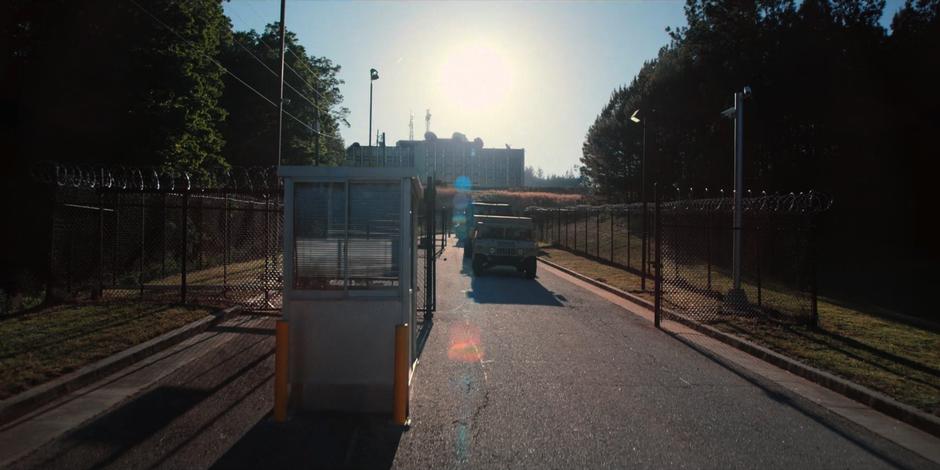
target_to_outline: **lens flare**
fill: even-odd
[[[483,358],[483,348],[480,339],[480,333],[478,328],[472,325],[464,324],[458,324],[451,327],[449,334],[450,344],[448,351],[448,358],[455,361],[464,362],[480,362]]]

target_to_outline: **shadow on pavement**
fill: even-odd
[[[558,306],[564,305],[556,297],[554,293],[548,290],[537,280],[528,279],[521,273],[510,267],[498,267],[487,270],[483,276],[471,276],[471,290],[465,294],[477,303],[512,304]]]
[[[389,425],[389,417],[384,415],[333,413],[311,413],[292,416],[286,423],[276,423],[269,416],[260,421],[211,467],[218,469],[245,468],[285,469],[306,468],[331,468],[384,469],[392,466],[404,427]]]
[[[433,327],[433,320],[429,318],[418,323],[420,324],[416,340],[416,349],[417,357],[420,358],[430,334]]]

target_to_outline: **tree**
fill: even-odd
[[[0,290],[16,292],[41,284],[47,260],[52,193],[28,176],[32,165],[44,160],[91,165],[151,165],[199,173],[226,165],[219,126],[227,112],[218,104],[223,88],[222,71],[215,62],[220,46],[230,33],[220,2],[213,0],[161,0],[120,2],[51,0],[40,2],[9,0],[0,5],[0,67],[0,92],[3,160],[0,195],[6,216],[17,229],[4,231],[4,246],[14,248],[3,251]]]
[[[279,32],[277,24],[269,24],[262,34],[252,31],[234,33],[231,40],[222,51],[222,63],[244,81],[250,84],[267,99],[261,97],[232,76],[227,77],[223,105],[231,113],[224,131],[226,142],[225,153],[232,164],[248,166],[276,164],[277,120],[277,109],[272,103],[277,103],[279,88],[278,70],[279,66]],[[344,145],[338,129],[348,114],[348,109],[341,106],[342,97],[338,87],[344,82],[336,77],[341,68],[326,57],[309,56],[293,32],[286,32],[285,73],[282,164],[337,164],[344,159]]]
[[[914,261],[928,259],[920,254],[936,250],[926,239],[928,171],[926,164],[932,157],[940,112],[938,91],[940,60],[934,49],[939,42],[939,0],[909,0],[894,18],[890,36],[879,23],[884,0],[769,0],[746,2],[726,0],[687,0],[685,8],[687,25],[669,30],[671,41],[644,65],[629,85],[615,89],[586,134],[581,161],[588,184],[596,193],[612,201],[637,200],[641,185],[642,129],[628,120],[637,109],[647,125],[647,191],[654,180],[664,186],[693,187],[700,196],[705,189],[732,188],[732,123],[718,114],[732,104],[732,93],[749,84],[755,92],[745,109],[745,189],[774,193],[814,189],[832,194],[838,204],[819,221],[819,252],[826,254],[820,275],[831,286],[883,294],[880,301],[910,305],[911,296],[895,292],[912,292]],[[875,270],[905,273],[887,280]],[[896,247],[890,250],[871,250],[880,245]],[[880,278],[879,286],[865,284]]]

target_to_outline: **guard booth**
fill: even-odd
[[[284,166],[278,171],[284,182],[284,268],[283,319],[289,325],[287,367],[292,407],[307,410],[328,410],[387,413],[393,409],[393,379],[396,325],[410,324],[407,368],[412,369],[415,359],[416,281],[416,220],[423,188],[413,168],[397,168]]]

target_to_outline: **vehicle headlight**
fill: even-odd
[[[489,248],[489,254],[495,254],[496,251],[494,247],[490,247],[492,248]]]

